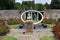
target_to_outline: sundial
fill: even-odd
[[[21,14],[21,20],[24,22],[29,19],[33,21],[33,24],[37,24],[42,22],[43,20],[43,14],[39,11],[33,10],[29,10],[24,12]]]
[[[28,10],[24,12],[21,14],[21,19],[25,24],[25,28],[26,32],[33,32],[33,28],[35,24],[38,24],[42,22],[43,20],[43,15],[40,11],[32,10]]]

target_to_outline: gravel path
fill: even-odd
[[[1,40],[6,36],[0,36],[0,40]]]
[[[9,30],[12,31],[8,34],[6,35],[8,36],[12,36],[16,38],[18,39],[16,40],[38,40],[42,37],[47,36],[54,36],[54,35],[51,31],[53,30],[50,28],[46,28],[48,29],[37,29],[32,32],[34,33],[28,33],[24,34],[22,33],[26,31],[23,29],[13,29]]]

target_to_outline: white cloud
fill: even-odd
[[[35,0],[35,3],[40,3],[45,4],[47,2],[49,5],[51,2],[51,0]],[[18,2],[22,3],[22,1],[33,1],[31,0],[16,0],[16,2]]]
[[[35,0],[35,3],[40,3],[45,4],[47,2],[49,5],[51,2],[51,0]]]

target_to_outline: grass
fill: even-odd
[[[53,24],[46,24],[47,26],[52,27],[55,25]]]
[[[20,24],[16,24],[18,25],[9,25],[11,29],[12,28],[17,29],[18,28]],[[53,27],[55,25],[53,24],[45,24],[49,27]],[[42,23],[38,24],[35,26],[40,26]]]
[[[39,39],[41,40],[54,40],[54,37],[52,36],[48,37],[43,37]]]
[[[48,27],[52,27],[56,24],[44,24],[47,25]],[[40,26],[44,23],[38,23],[40,24],[36,24],[39,26]]]
[[[19,27],[19,24],[15,25],[10,25],[9,24],[10,28],[14,28],[15,29]]]
[[[5,36],[7,37],[3,38],[3,40],[18,40],[16,38],[9,36]]]

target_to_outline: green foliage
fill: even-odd
[[[50,4],[46,3],[45,4],[44,6],[47,8],[45,9],[51,9]]]
[[[3,9],[6,10],[12,9],[21,10],[28,10],[33,9],[40,10],[44,10],[45,9],[45,5],[39,4],[41,3],[37,4],[34,5],[34,1],[23,1],[22,4],[18,3],[15,3],[15,0],[0,0],[0,9],[3,10]],[[46,7],[47,9],[47,6]],[[31,9],[31,7],[32,7],[32,8]]]
[[[8,20],[8,25],[11,25],[20,24],[24,23],[20,20],[22,19],[12,19],[12,18]]]
[[[2,24],[0,24],[0,27],[2,27]]]
[[[0,19],[0,36],[6,35],[9,31],[10,28],[7,26],[5,24],[3,20],[4,19]]]
[[[14,6],[15,0],[0,0],[0,9],[3,9],[1,10],[6,9],[14,9]]]
[[[41,4],[36,4],[35,6],[35,10],[44,10],[45,8],[45,6]]]
[[[51,9],[60,9],[60,0],[52,0],[51,3],[50,7],[51,5]]]
[[[17,29],[18,28],[20,24],[16,24],[18,25],[10,25],[9,24],[10,28]]]
[[[48,24],[53,24],[57,21],[54,19],[45,19],[44,18],[43,23]]]
[[[10,36],[6,36],[3,40],[18,40],[15,38]]]
[[[18,3],[15,3],[15,0],[0,0],[0,9],[3,10],[8,10],[12,9],[21,10],[28,10],[33,9],[38,10],[51,9],[60,9],[60,0],[52,0],[51,3],[51,4],[46,3],[45,5],[44,3],[44,5],[40,3],[36,4],[34,4],[34,1],[23,1],[22,4]],[[32,7],[32,8],[31,9],[31,7]]]
[[[25,10],[27,10],[31,9],[31,6],[33,10],[34,5],[34,1],[23,1],[22,4],[23,6],[23,10],[25,6]]]
[[[9,31],[8,27],[7,29],[6,26],[2,27],[4,26],[0,27],[0,36],[6,35]]]
[[[54,40],[54,37],[52,36],[48,37],[43,37],[39,40]]]
[[[22,10],[22,5],[19,3],[15,3],[14,8],[17,10]]]

